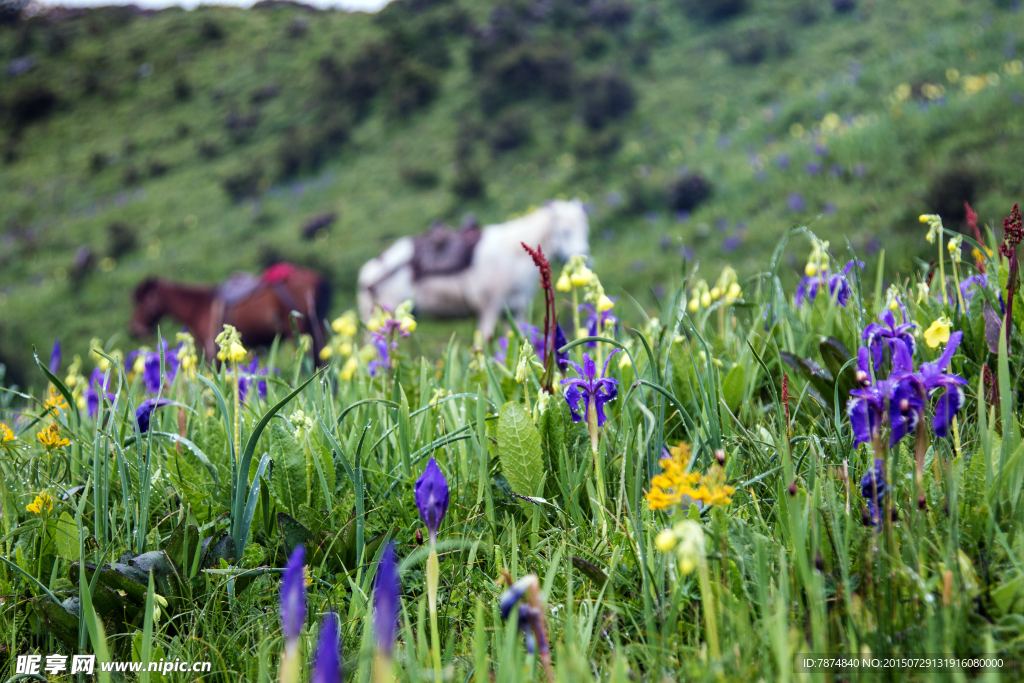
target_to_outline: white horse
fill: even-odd
[[[524,242],[532,247],[540,245],[546,256],[566,259],[575,254],[589,255],[589,223],[581,201],[552,200],[536,211],[503,224],[485,226],[475,248],[471,264],[466,270],[452,274],[425,277],[415,281],[411,264],[413,253],[413,238],[402,237],[378,257],[367,262],[360,270],[358,281],[358,304],[361,317],[366,322],[378,304],[392,310],[404,301],[413,299],[416,313],[442,318],[478,316],[478,325],[485,338],[490,339],[506,305],[517,318],[523,315],[539,284],[539,273],[531,258],[520,244]]]

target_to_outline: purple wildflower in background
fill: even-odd
[[[659,214],[655,211],[650,211],[645,214],[645,219],[649,224],[653,224],[657,223],[659,219]]]
[[[844,267],[841,273],[831,273],[826,269],[820,274],[813,276],[805,276],[797,287],[795,295],[795,305],[800,308],[805,303],[812,303],[817,296],[820,286],[827,282],[830,298],[835,298],[839,305],[845,307],[851,294],[851,288],[847,278],[854,265],[862,269],[864,266],[863,262],[850,260]]]
[[[608,206],[613,208],[619,206],[622,202],[622,194],[617,191],[611,191],[606,194],[605,201]]]
[[[339,654],[340,646],[340,641],[337,623],[338,618],[332,611],[324,615],[322,621],[316,649],[315,659],[311,676],[311,683],[342,683],[342,668]]]
[[[879,510],[888,491],[888,486],[884,474],[884,463],[882,459],[875,459],[873,467],[861,478],[861,493],[866,500],[873,526],[878,526],[880,519]]]
[[[49,369],[50,373],[56,375],[60,369],[62,358],[62,351],[59,339],[55,339],[51,351],[48,369]]]
[[[791,156],[787,153],[781,153],[776,157],[775,162],[778,167],[783,170],[788,169],[790,164]]]
[[[280,613],[286,644],[294,646],[297,642],[306,618],[306,591],[304,571],[304,546],[300,544],[293,551],[290,556],[283,575],[280,597]]]
[[[114,401],[114,394],[109,391],[111,382],[111,378],[109,374],[105,373],[96,367],[91,374],[89,383],[83,394],[86,399],[87,411],[90,418],[95,418],[99,407],[101,392],[105,394],[108,401]]]
[[[987,274],[981,273],[966,278],[960,285],[961,294],[966,303],[970,303],[977,290],[989,287],[989,282]],[[1005,305],[1002,298],[1002,291],[998,292],[1001,306],[1005,313]]]
[[[377,349],[377,358],[370,361],[367,365],[368,372],[372,377],[376,376],[379,371],[387,369],[390,365],[390,349],[387,337],[383,334],[379,332],[371,332],[372,345]]]
[[[823,211],[825,214],[830,216],[835,214],[837,210],[836,204],[832,202],[826,202],[823,208]]]
[[[666,250],[671,247],[673,242],[673,238],[669,235],[662,235],[659,239],[659,246],[662,250]]]
[[[723,252],[729,253],[735,250],[741,243],[741,238],[735,235],[727,237],[723,242],[722,247]]]
[[[675,217],[676,221],[680,223],[686,223],[690,218],[690,212],[685,210],[681,210],[676,212]]]
[[[821,142],[817,142],[814,147],[814,153],[819,156],[823,156],[827,155],[828,151],[827,145]]]
[[[267,382],[265,378],[268,373],[268,368],[259,368],[258,359],[254,357],[248,365],[243,365],[239,366],[239,398],[242,403],[246,401],[251,389],[255,386],[258,400],[265,399],[267,394]]]
[[[493,357],[496,362],[503,364],[506,362],[508,353],[509,341],[508,337],[503,336],[497,340],[497,349]]]
[[[840,178],[843,174],[844,168],[839,164],[832,164],[829,169],[829,173],[832,177],[836,178]]]
[[[382,555],[375,578],[374,599],[375,612],[374,619],[374,631],[378,649],[385,657],[391,657],[393,650],[397,626],[401,586],[396,561],[393,541],[389,541]]]
[[[803,212],[806,208],[806,203],[801,194],[795,191],[790,193],[787,200],[787,204],[791,211],[798,212]]]
[[[151,398],[142,402],[136,410],[136,420],[140,433],[148,433],[150,426],[151,415],[156,408],[174,403],[171,400],[162,398]]]
[[[684,245],[680,247],[677,253],[680,258],[684,258],[688,261],[692,261],[695,257],[695,253],[691,246]]]
[[[130,371],[135,369],[137,360],[141,356],[143,360],[143,366],[142,375],[144,385],[148,393],[155,394],[159,392],[161,386],[160,363],[160,351],[151,351],[137,350],[128,354],[125,360],[125,368]],[[169,349],[167,342],[163,340],[165,383],[169,386],[174,380],[179,366],[178,355],[181,346]]]
[[[597,427],[603,426],[607,419],[604,412],[604,405],[616,398],[618,381],[606,376],[609,361],[620,349],[614,349],[607,357],[601,376],[597,376],[596,365],[587,353],[583,354],[584,363],[582,368],[574,362],[568,361],[579,377],[564,379],[561,385],[565,387],[564,397],[570,409],[573,421],[578,423],[582,420],[590,421],[590,410],[596,411]],[[583,416],[579,414],[581,400],[583,404]]]
[[[715,225],[716,229],[722,232],[728,231],[730,223],[727,218],[722,217],[717,219]]]
[[[598,336],[598,327],[600,322],[602,329],[606,329],[610,325],[613,329],[617,326],[618,318],[611,313],[611,310],[605,311],[598,314],[594,306],[589,303],[583,303],[578,306],[578,311],[588,313],[585,324],[590,337]],[[596,347],[597,341],[592,341],[585,344],[588,348]],[[618,299],[614,297],[610,298],[613,303]]]
[[[449,485],[435,458],[431,457],[424,471],[416,481],[414,489],[415,502],[423,521],[427,527],[431,543],[436,541],[437,532],[446,514],[449,504]]]
[[[560,324],[556,324],[555,339],[554,344],[556,356],[556,362],[559,369],[563,374],[567,373],[569,360],[569,351],[560,351],[568,342]]]
[[[905,345],[910,357],[915,351],[915,339],[912,330],[916,328],[914,324],[907,321],[907,315],[901,304],[904,322],[898,325],[891,309],[887,309],[878,316],[881,322],[868,325],[864,330],[863,337],[866,346],[870,351],[875,371],[879,371],[883,365],[885,351],[889,349],[890,357],[894,357],[897,341]]]
[[[503,619],[507,620],[511,615],[513,608],[518,605],[517,629],[524,634],[527,650],[530,655],[539,650],[541,654],[545,656],[549,654],[549,647],[546,633],[542,623],[542,616],[540,608],[531,604],[527,596],[529,590],[537,585],[537,576],[529,575],[518,580],[503,592],[499,599],[499,610]]]
[[[864,178],[867,172],[867,168],[866,165],[862,163],[858,163],[853,167],[853,171],[854,175],[858,178]]]
[[[545,359],[544,338],[543,333],[538,326],[523,322],[518,324],[518,328],[523,337],[528,339],[539,359],[542,364]]]
[[[806,173],[811,176],[815,176],[821,173],[823,166],[820,162],[816,161],[808,162],[805,168]]]

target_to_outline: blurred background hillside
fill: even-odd
[[[848,242],[859,253],[887,252],[887,270],[906,273],[933,255],[916,216],[924,211],[940,213],[949,227],[963,229],[963,200],[970,200],[985,224],[997,225],[1020,194],[1024,81],[1016,43],[1024,33],[1020,1],[963,0],[398,0],[375,14],[327,10],[276,0],[253,7],[146,10],[135,7],[33,10],[7,0],[0,4],[0,358],[16,381],[28,375],[31,345],[46,349],[59,336],[69,352],[84,353],[90,338],[125,330],[132,287],[147,274],[206,283],[283,258],[319,269],[334,282],[334,313],[352,305],[357,268],[398,236],[422,231],[435,219],[456,223],[470,210],[485,223],[501,222],[554,197],[579,197],[589,204],[594,265],[612,295],[629,294],[646,307],[681,280],[683,256],[711,280],[726,262],[746,276],[763,266],[782,232],[803,223],[831,242],[840,258]],[[425,344],[472,326],[429,325]],[[801,264],[795,252],[787,264],[795,274]]]

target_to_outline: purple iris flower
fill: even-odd
[[[870,442],[878,435],[885,416],[886,405],[892,392],[892,384],[885,379],[873,384],[871,380],[870,355],[867,347],[860,347],[858,354],[858,367],[855,376],[860,387],[851,391],[847,409],[854,435],[854,447],[866,442]]]
[[[107,400],[114,401],[114,394],[109,391],[111,380],[110,375],[100,370],[99,368],[95,368],[91,374],[88,386],[84,391],[84,395],[86,399],[88,414],[90,418],[95,418],[99,407],[101,391],[106,395]]]
[[[888,491],[888,485],[884,475],[884,463],[882,459],[875,459],[873,468],[861,478],[861,495],[866,499],[870,514],[872,525],[878,526],[880,519],[879,510],[883,500]]]
[[[937,437],[946,437],[953,418],[966,402],[962,388],[968,381],[959,376],[945,372],[962,339],[963,331],[956,331],[950,337],[940,358],[933,362],[922,364],[918,371],[914,372],[910,355],[905,349],[899,350],[894,360],[894,371],[889,379],[897,383],[890,409],[890,420],[893,424],[893,444],[916,427],[918,420],[923,417],[924,406],[931,392],[938,390],[944,390],[936,404],[932,427]],[[907,421],[906,430],[897,437],[896,414]],[[910,415],[916,415],[911,420]]]
[[[48,368],[51,373],[52,374],[56,375],[60,369],[62,357],[62,351],[59,339],[55,339],[52,349]]]
[[[316,651],[315,660],[311,677],[311,683],[342,683],[342,669],[339,654],[340,642],[337,624],[337,616],[332,612],[327,612],[322,621]]]
[[[503,364],[507,359],[509,343],[508,337],[500,337],[497,342],[497,349],[494,355],[494,360]]]
[[[499,608],[502,618],[507,620],[511,614],[513,608],[518,604],[518,612],[517,629],[524,633],[527,650],[532,655],[538,647],[542,654],[547,654],[549,650],[547,639],[541,624],[541,614],[537,608],[523,600],[530,587],[536,583],[536,577],[532,575],[519,579],[503,592],[499,599]]]
[[[559,351],[563,347],[568,343],[564,332],[558,323],[555,330],[555,338],[554,342],[556,357],[556,362],[559,369],[564,375],[567,372],[569,363],[569,351]]]
[[[431,457],[424,471],[415,484],[414,490],[415,502],[421,517],[427,527],[431,543],[435,543],[437,532],[449,507],[449,485],[435,458]]]
[[[160,364],[160,351],[146,351],[138,350],[128,354],[125,360],[125,367],[130,370],[134,368],[136,359],[141,355],[144,359],[143,376],[143,382],[147,391],[152,394],[157,394],[160,390],[161,385]],[[176,375],[179,366],[178,355],[181,345],[170,350],[167,343],[164,339],[162,343],[164,358],[164,369],[166,385],[172,383]]]
[[[390,365],[390,347],[387,336],[379,332],[371,332],[372,345],[376,348],[378,357],[372,360],[367,364],[367,368],[371,377],[375,377],[378,372],[382,370],[386,370]]]
[[[583,354],[584,363],[582,368],[574,362],[568,361],[575,370],[579,377],[566,379],[561,383],[566,387],[564,395],[570,409],[573,421],[578,423],[582,419],[590,420],[590,409],[596,410],[598,428],[603,426],[606,421],[604,405],[616,398],[618,381],[606,376],[609,361],[620,349],[615,349],[607,356],[601,377],[596,376],[596,365],[587,353]],[[583,402],[584,416],[579,415],[580,401]]]
[[[267,382],[265,378],[268,373],[268,368],[259,368],[259,364],[258,359],[254,357],[249,364],[240,366],[239,377],[239,397],[241,402],[244,403],[249,395],[251,388],[255,386],[258,399],[265,399],[267,394]]]
[[[971,299],[975,293],[973,288],[976,286],[980,288],[984,288],[988,286],[988,279],[986,274],[982,273],[971,276],[965,279],[960,285],[961,294],[966,303],[970,303]]]
[[[865,328],[863,335],[866,346],[870,351],[876,373],[881,368],[887,348],[891,356],[895,355],[894,350],[898,340],[905,346],[911,357],[915,351],[915,340],[912,330],[916,328],[914,324],[907,321],[907,315],[901,304],[904,322],[897,325],[891,309],[887,309],[878,316],[882,323],[872,323]]]
[[[610,325],[614,328],[617,324],[618,318],[612,314],[610,310],[605,311],[598,313],[593,305],[589,303],[579,304],[578,311],[588,313],[585,325],[588,331],[588,336],[598,336],[599,321],[604,329]],[[590,348],[596,347],[597,342],[595,341],[585,343],[585,345]],[[610,298],[613,303],[618,299]]]
[[[153,398],[143,401],[136,410],[136,420],[139,428],[139,432],[144,434],[149,431],[151,416],[154,410],[159,407],[174,403],[171,400],[162,398]]]
[[[795,292],[795,305],[800,308],[805,303],[810,303],[814,301],[823,282],[828,282],[830,298],[834,298],[840,306],[845,307],[850,297],[852,291],[847,277],[854,266],[863,267],[863,262],[850,260],[844,267],[841,273],[830,274],[827,269],[818,275],[804,277]]]
[[[401,586],[398,573],[393,542],[389,542],[382,555],[375,579],[374,601],[375,607],[375,634],[379,651],[389,658],[392,654],[397,626]]]
[[[299,637],[306,618],[306,592],[304,570],[304,546],[298,545],[294,550],[289,558],[282,580],[280,599],[280,612],[285,639],[287,644],[294,645]]]

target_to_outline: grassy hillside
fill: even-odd
[[[594,256],[614,295],[628,292],[644,305],[654,304],[649,284],[681,270],[681,254],[695,255],[710,280],[725,261],[749,275],[786,228],[805,222],[839,249],[887,250],[886,263],[905,274],[931,255],[916,216],[926,210],[943,214],[949,227],[961,228],[960,203],[969,198],[986,224],[994,222],[1021,193],[1020,159],[1024,78],[1014,49],[1023,27],[1019,4],[987,1],[663,0],[652,2],[565,0],[502,3],[402,0],[376,15],[308,11],[296,5],[274,4],[250,10],[210,8],[143,13],[123,8],[51,13],[0,26],[0,356],[18,378],[32,344],[46,347],[59,332],[69,350],[82,352],[91,336],[126,326],[130,288],[146,274],[209,282],[279,256],[327,270],[335,285],[337,310],[351,304],[357,267],[398,235],[417,232],[437,218],[457,221],[466,210],[494,223],[561,194],[591,202]],[[300,229],[311,216],[336,212],[336,223],[307,242]]]

